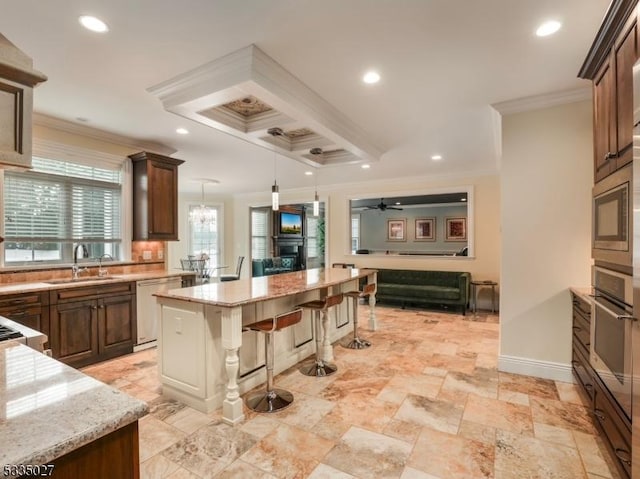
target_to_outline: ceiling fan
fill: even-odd
[[[393,207],[395,206],[389,206],[383,202],[383,198],[381,198],[381,200],[379,204],[372,206],[367,206],[366,209],[379,209],[380,211],[391,210],[401,210],[404,208]]]

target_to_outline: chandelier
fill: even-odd
[[[189,219],[192,224],[208,225],[216,221],[216,213],[214,209],[209,207],[205,206],[204,197],[204,186],[205,182],[203,182],[201,186],[202,195],[201,198],[201,204],[198,206],[190,210],[189,215]],[[213,180],[208,182],[214,183],[218,183],[217,181]]]

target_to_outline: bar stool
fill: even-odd
[[[281,389],[277,389],[273,387],[274,354],[274,345],[273,336],[274,332],[279,331],[287,327],[292,326],[300,322],[302,318],[302,309],[297,309],[292,311],[277,315],[272,318],[249,324],[243,327],[243,330],[249,330],[264,333],[265,337],[265,360],[267,376],[267,384],[265,392],[253,395],[245,400],[246,406],[250,409],[257,412],[276,412],[289,406],[293,401],[293,395],[288,391]]]
[[[300,367],[300,372],[308,376],[322,377],[330,375],[337,371],[337,365],[321,360],[321,352],[323,343],[328,344],[328,309],[339,304],[343,301],[343,294],[339,293],[320,300],[315,300],[298,305],[298,307],[311,310],[313,313],[313,321],[314,333],[316,340],[316,356],[314,364]],[[320,314],[322,314],[322,319],[323,325],[320,324]],[[321,330],[324,330],[324,334],[322,334]]]
[[[358,323],[358,307],[359,299],[367,297],[374,293],[375,289],[375,283],[365,285],[362,291],[350,291],[343,294],[353,301],[353,338],[345,343],[342,343],[341,346],[351,349],[364,349],[370,347],[371,343],[367,340],[358,337],[357,329]]]

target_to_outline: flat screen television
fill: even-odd
[[[283,212],[280,214],[279,231],[279,235],[302,236],[302,214],[299,213]]]

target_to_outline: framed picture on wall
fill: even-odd
[[[467,229],[466,218],[445,218],[445,241],[467,241]]]
[[[415,241],[435,241],[435,218],[419,218],[415,220]]]
[[[406,241],[406,219],[387,219],[387,241]]]

